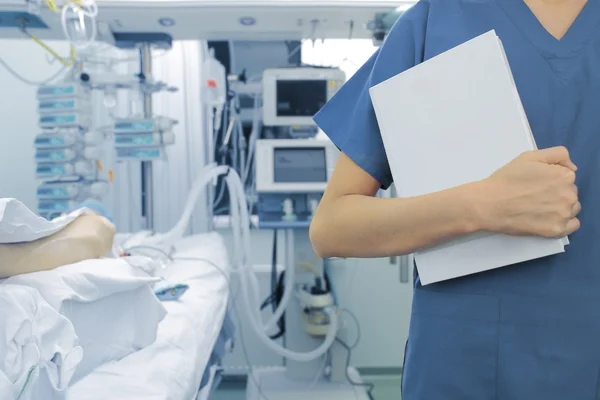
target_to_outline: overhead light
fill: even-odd
[[[165,27],[171,27],[175,25],[175,20],[171,18],[165,17],[158,19],[159,24]]]
[[[256,24],[256,20],[254,17],[250,17],[249,16],[245,17],[241,17],[239,21],[241,25],[246,26],[252,26]]]

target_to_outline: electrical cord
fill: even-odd
[[[272,307],[272,312],[275,314],[283,296],[283,288],[284,282],[282,278],[283,272],[278,280],[277,278],[277,252],[278,248],[277,244],[278,238],[278,231],[276,228],[273,233],[272,265],[271,266],[271,290],[270,303]],[[285,333],[285,312],[277,323],[279,332],[271,337],[273,340],[281,338]]]
[[[218,181],[219,191],[213,203],[213,208],[215,208],[219,206],[222,201],[224,197],[225,191],[227,186],[224,178],[218,178]],[[226,162],[228,151],[229,150],[225,149],[222,154],[221,157],[221,164],[219,165],[226,165]],[[215,214],[215,211],[213,211],[213,214]]]
[[[0,57],[0,65],[11,75],[18,80],[28,85],[37,86],[45,85],[50,83],[54,81],[60,77],[64,73],[65,73],[67,68],[63,66],[61,69],[48,78],[41,81],[33,81],[26,78],[22,76],[18,73],[5,61]]]
[[[370,383],[360,383],[353,381],[349,374],[349,370],[351,362],[351,357],[353,348],[337,337],[335,340],[347,351],[348,356],[346,362],[345,371],[346,379],[352,386],[365,388],[367,395],[370,400],[375,400],[372,393],[374,389],[374,384]]]
[[[355,342],[351,345],[348,346],[352,349],[355,349],[358,345],[359,344],[362,337],[362,335],[359,321],[358,320],[354,313],[353,313],[347,309],[340,309],[341,314],[342,313],[346,313],[347,314],[354,320],[357,332],[356,333],[356,337]]]
[[[277,271],[278,230],[274,228],[273,235],[272,260],[271,265],[271,275],[270,279],[271,293],[263,302],[261,305],[261,312],[271,304],[272,312],[275,313],[281,301],[283,296],[284,281],[285,271],[280,275],[278,280]],[[285,312],[277,323],[278,332],[270,337],[273,341],[280,338],[285,334]]]
[[[300,52],[303,46],[304,42],[305,41],[301,41],[299,45],[291,51],[288,53],[287,60],[289,65],[291,63],[291,59],[299,52]],[[286,42],[286,44],[289,44],[289,42]]]
[[[65,58],[60,55],[53,49],[36,36],[31,33],[26,29],[25,23],[21,28],[22,33],[29,37],[33,41],[41,47],[52,56],[57,60],[65,67],[69,67],[74,65],[76,57],[75,49],[72,45],[70,48],[70,58]]]
[[[261,304],[261,311],[270,305],[275,310],[280,306],[283,296],[285,285],[285,272],[282,272],[279,277],[279,279],[273,291],[269,297]],[[274,340],[281,338],[286,333],[285,316],[284,312],[281,317],[277,322],[277,326],[279,330],[277,334],[269,337]]]
[[[273,241],[271,269],[271,293],[275,292],[277,284],[277,258],[278,260],[277,254],[278,230],[274,228],[273,233]],[[273,304],[272,309],[274,313],[278,307]]]
[[[229,206],[225,206],[217,208],[213,211],[213,215],[217,216],[223,213],[229,214],[229,210],[230,210]]]
[[[149,250],[160,253],[160,254],[164,256],[167,261],[168,261],[172,260],[171,255],[164,250],[153,246],[138,245],[130,247],[129,247],[123,250],[127,253],[135,252],[141,250]],[[139,253],[142,255],[148,255],[141,252]]]
[[[370,400],[374,400],[373,394],[374,386],[373,384],[365,383],[357,383],[352,380],[348,372],[351,362],[352,351],[358,346],[362,337],[362,334],[359,321],[355,314],[347,309],[340,309],[340,313],[346,313],[354,320],[356,328],[356,338],[353,344],[349,345],[338,338],[335,340],[347,351],[348,355],[345,372],[347,381],[353,386],[366,388],[365,389]],[[327,272],[327,268],[325,268],[325,279],[328,291],[330,291],[334,297],[334,302],[336,297]]]
[[[225,143],[225,140],[227,140],[227,124],[222,124],[220,130],[214,130],[218,133],[215,136],[215,149],[218,142],[218,138],[221,137],[224,143],[219,147],[219,154],[221,158],[219,165],[226,165],[228,162],[228,158],[231,158],[231,151],[229,148],[229,143]],[[218,191],[215,199],[213,203],[213,209],[219,207],[224,198],[225,193],[227,184],[224,177],[219,177],[217,183]],[[230,106],[229,102],[226,102],[223,108],[223,113],[222,120],[227,121],[229,117]],[[233,165],[233,159],[231,163]],[[215,214],[214,210],[212,214]]]

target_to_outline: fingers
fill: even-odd
[[[571,169],[569,169],[559,165],[555,165],[551,166],[561,171],[557,171],[564,180],[566,182],[576,187],[575,183],[576,181],[576,172],[575,172]],[[577,193],[577,189],[575,189],[575,193]]]
[[[568,220],[564,229],[558,237],[568,236],[580,229],[580,221],[577,217],[582,209],[581,203],[578,201],[573,205],[572,210],[572,217]]]
[[[561,146],[559,147],[554,147],[546,149],[534,151],[530,153],[531,158],[536,161],[541,162],[548,164],[555,165],[560,165],[573,171],[577,171],[576,165],[571,161],[568,150],[565,147]]]
[[[559,224],[552,227],[552,229],[547,232],[547,234],[540,235],[547,238],[562,238],[570,235],[579,230],[580,226],[580,220],[577,218],[572,218],[564,222]]]
[[[580,229],[580,222],[578,218],[574,218],[570,220],[569,220],[566,227],[565,232],[563,236],[568,236]]]
[[[575,218],[581,212],[582,208],[582,206],[580,202],[579,201],[573,206],[572,211],[572,218]]]

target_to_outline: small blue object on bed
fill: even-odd
[[[158,284],[155,288],[155,294],[160,301],[176,301],[180,299],[183,295],[189,288],[189,286],[185,284],[168,284],[162,285]]]

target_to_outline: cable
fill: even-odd
[[[291,59],[299,52],[300,52],[303,46],[304,42],[305,41],[301,41],[299,45],[296,48],[289,52],[287,57],[288,65],[291,63]]]
[[[45,85],[53,81],[58,78],[66,71],[66,67],[63,67],[58,71],[48,78],[38,82],[27,79],[20,75],[1,58],[0,59],[0,65],[5,68],[8,73],[18,80],[28,85],[38,86]]]
[[[34,35],[30,33],[25,29],[21,30],[31,39],[45,50],[57,60],[66,67],[69,67],[73,65],[75,59],[74,55],[74,51],[71,47],[71,55],[70,59],[66,59],[61,56],[54,50],[49,46]]]
[[[282,280],[283,273],[278,280],[277,273],[277,249],[278,233],[277,229],[274,229],[273,234],[272,262],[271,267],[271,294],[267,300],[261,306],[261,310],[270,304],[272,307],[272,312],[276,313],[282,299],[283,293],[283,278]],[[277,323],[279,331],[274,335],[270,336],[273,341],[280,338],[285,334],[285,312]]]
[[[57,60],[65,67],[69,67],[74,65],[76,56],[75,49],[72,45],[70,48],[70,58],[65,58],[60,55],[53,49],[36,36],[32,34],[27,30],[27,26],[25,21],[23,21],[21,28],[22,33],[29,37],[33,41],[40,46]]]
[[[222,213],[229,214],[230,210],[229,206],[225,206],[217,208],[213,211],[213,215],[217,216],[221,214]]]
[[[271,290],[272,296],[275,291],[277,284],[277,254],[278,230],[274,228],[273,233],[273,245],[272,249],[271,278]],[[273,305],[273,312],[276,312],[276,307],[277,306]]]
[[[127,247],[129,248],[124,248],[124,251],[128,253],[134,252],[140,250],[150,250],[155,251],[162,254],[165,258],[167,260],[172,260],[171,255],[165,251],[157,247],[152,246],[136,245],[137,246]]]
[[[370,400],[374,400],[372,393],[374,389],[374,384],[370,383],[358,383],[353,381],[349,374],[349,370],[351,362],[351,357],[353,348],[347,345],[345,342],[338,338],[335,339],[341,346],[345,348],[348,354],[345,371],[346,379],[352,386],[365,388],[367,395]]]
[[[226,184],[224,179],[220,179],[216,182],[219,187],[219,191],[213,203],[213,208],[214,208],[218,207],[222,200],[223,200],[226,188]],[[220,165],[226,165],[226,161],[227,157],[225,154],[222,154],[221,161]],[[224,151],[227,155],[228,151],[228,150]],[[215,210],[212,214],[216,214]]]
[[[229,137],[229,128],[234,128],[231,122],[230,124],[221,124],[220,130],[213,130],[218,133],[215,136],[215,149],[217,144],[217,138],[221,136],[224,143],[219,147],[219,151],[221,158],[220,165],[227,165],[227,159],[232,157],[229,147],[230,142]],[[213,208],[218,207],[223,200],[226,188],[226,183],[224,179],[219,179],[217,182],[218,192],[216,198],[213,203]],[[223,107],[223,120],[227,120],[229,116],[231,104],[228,100]],[[231,158],[230,166],[234,166],[234,160]],[[214,210],[212,214],[216,214]]]
[[[346,313],[351,316],[355,323],[357,332],[357,336],[354,343],[350,346],[348,346],[352,349],[355,349],[358,345],[360,342],[362,335],[361,331],[360,324],[357,317],[352,312],[347,309],[340,309],[341,314],[342,313]]]
[[[280,306],[283,299],[285,271],[280,274],[280,275],[278,280],[271,294],[261,305],[261,311],[271,305],[275,311]],[[270,336],[271,340],[276,340],[280,338],[285,334],[286,330],[285,317],[285,312],[277,322],[277,326],[279,330],[275,335]]]

